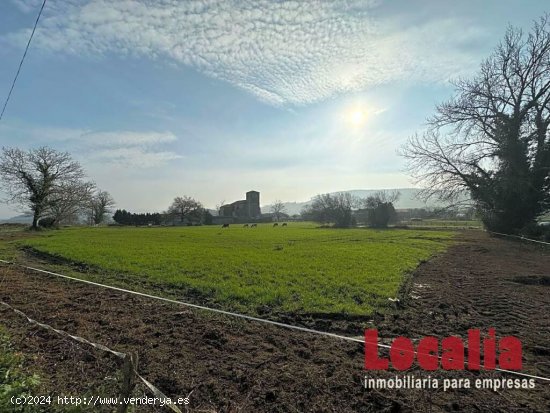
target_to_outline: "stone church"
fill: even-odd
[[[224,217],[243,218],[256,219],[260,218],[261,214],[260,205],[260,193],[256,191],[248,191],[246,194],[246,199],[237,201],[230,204],[222,205],[219,210],[219,216]]]

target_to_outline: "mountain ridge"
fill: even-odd
[[[365,198],[373,195],[377,192],[382,191],[391,192],[396,191],[400,192],[400,198],[394,203],[394,207],[398,209],[431,208],[440,207],[444,205],[441,201],[433,200],[426,202],[418,199],[418,193],[422,190],[417,188],[392,188],[390,189],[357,189],[341,191],[329,192],[331,195],[339,193],[349,193],[354,196],[360,198]],[[299,214],[306,207],[312,203],[313,198],[308,201],[297,202],[297,201],[283,202],[285,209],[285,213],[292,215]],[[262,213],[268,213],[272,205],[272,204],[269,204],[262,206]]]

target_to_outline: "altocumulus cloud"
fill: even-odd
[[[371,17],[379,1],[366,0],[324,1],[295,1],[281,2],[260,0],[248,1],[226,0],[125,0],[109,1],[49,0],[34,46],[50,52],[100,56],[110,53],[170,60],[192,67],[209,76],[226,81],[255,95],[262,100],[275,105],[301,105],[325,99],[344,92],[362,90],[373,85],[403,80],[422,81],[443,81],[469,67],[477,59],[462,49],[460,45],[480,35],[473,30],[464,30],[463,22],[447,19],[435,19],[412,26],[403,21]],[[28,38],[28,30],[5,34],[3,41],[20,44]],[[22,10],[31,10],[37,0],[18,1]]]
[[[125,148],[114,148],[106,150],[101,150],[95,151],[92,155],[92,159],[95,158],[104,161],[110,161],[115,162],[124,166],[129,166],[145,168],[155,167],[163,164],[169,161],[183,157],[173,152],[165,151],[148,151],[141,147],[127,147]]]
[[[178,141],[177,136],[171,132],[143,131],[95,131],[79,129],[63,128],[19,127],[3,124],[0,128],[0,134],[10,134],[15,136],[23,142],[33,143],[47,141],[57,149],[68,150],[77,154],[86,154],[88,161],[100,161],[100,163],[115,163],[127,167],[151,168],[161,166],[172,160],[183,158],[183,156],[171,150],[170,145]]]
[[[164,143],[174,142],[178,139],[172,132],[151,132],[115,131],[109,131],[107,132],[85,132],[80,134],[78,138],[81,141],[101,146],[117,147],[122,145],[137,146],[149,146]]]
[[[109,131],[107,132],[85,132],[80,134],[72,143],[81,149],[88,151],[90,159],[120,164],[129,167],[134,167],[147,168],[160,166],[171,160],[182,158],[182,156],[172,151],[163,150],[164,145],[177,141],[177,137],[172,132],[145,132],[123,131]]]

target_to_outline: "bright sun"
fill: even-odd
[[[364,110],[355,108],[349,111],[347,117],[350,124],[355,127],[359,127],[363,125],[365,123],[366,119],[366,114]]]
[[[356,110],[351,113],[350,120],[353,125],[361,125],[364,121],[364,115],[363,111],[359,110]]]

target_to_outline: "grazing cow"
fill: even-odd
[[[222,228],[229,228],[229,224],[227,223],[226,223],[222,225]]]
[[[256,228],[257,226],[258,225],[254,223],[253,225],[252,223],[250,227],[252,228]]]
[[[274,227],[278,227],[278,223],[274,223],[273,226]]]
[[[243,228],[247,227],[245,228],[249,227],[249,224],[247,224],[249,223],[245,224],[244,223]]]
[[[282,226],[285,227],[287,226],[287,223],[283,223]]]

